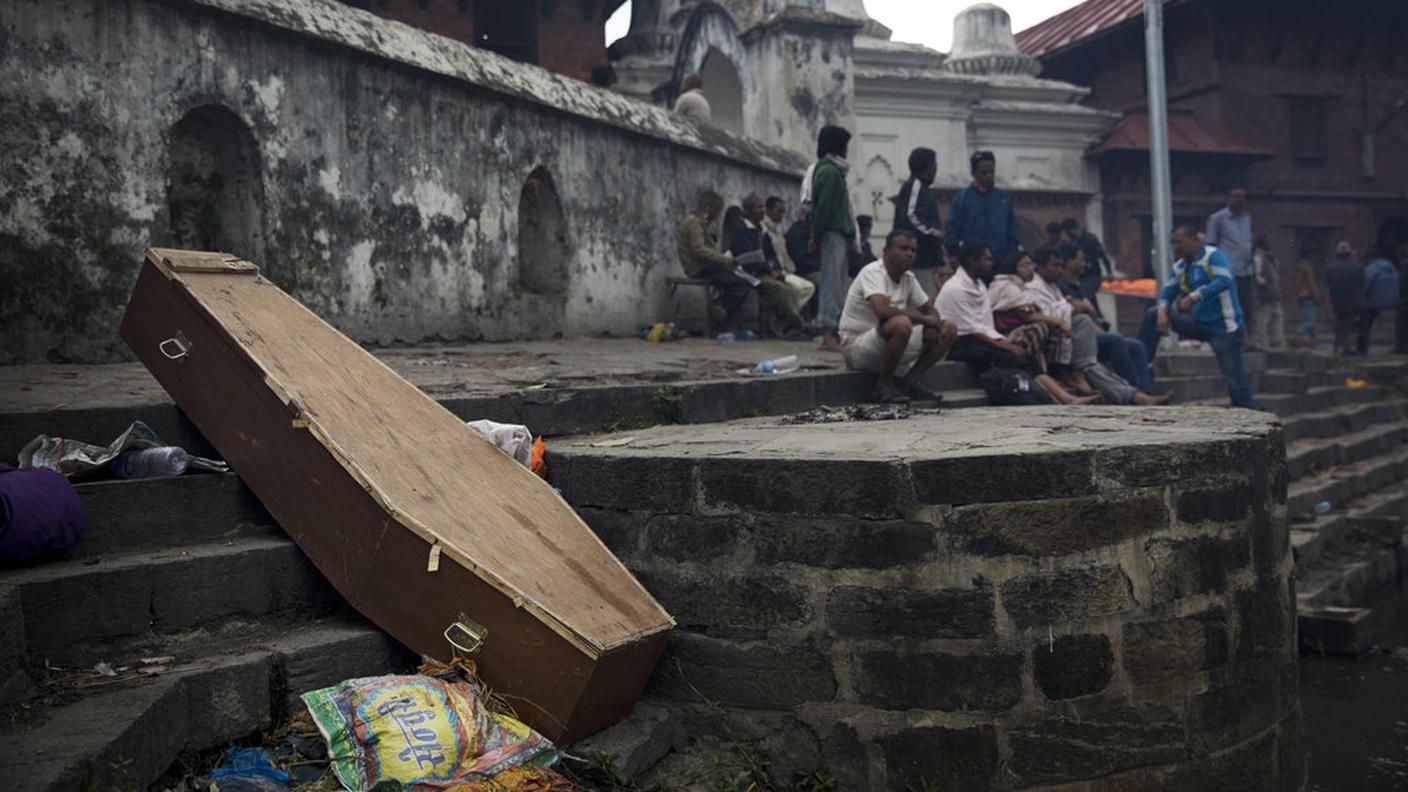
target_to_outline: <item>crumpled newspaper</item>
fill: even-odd
[[[18,460],[19,468],[46,468],[68,476],[80,475],[101,469],[126,450],[166,446],[155,432],[142,421],[135,421],[116,439],[105,447],[65,438],[39,435],[21,449]],[[222,473],[230,471],[228,465],[219,460],[189,455],[187,468]]]
[[[533,441],[533,436],[526,426],[514,424],[504,424],[485,419],[467,422],[467,426],[475,430],[491,443],[526,467],[532,468],[531,456]]]

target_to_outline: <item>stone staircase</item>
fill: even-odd
[[[88,510],[88,530],[83,542],[66,554],[33,565],[0,569],[0,707],[0,731],[9,748],[0,757],[0,788],[8,790],[144,789],[167,770],[178,753],[214,748],[274,725],[299,710],[298,694],[345,678],[412,669],[415,658],[343,604],[341,599],[234,475],[192,475],[166,480],[93,482],[76,485]],[[164,674],[148,676],[137,673],[143,658],[175,657]],[[93,670],[100,661],[123,672],[108,678]]]

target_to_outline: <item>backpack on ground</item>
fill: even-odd
[[[978,376],[979,384],[988,396],[992,404],[998,406],[1042,405],[1053,402],[1041,385],[1023,371],[1010,368],[992,367]]]

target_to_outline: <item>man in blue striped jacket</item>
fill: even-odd
[[[1228,389],[1232,406],[1259,409],[1251,393],[1244,367],[1241,345],[1244,329],[1243,316],[1229,261],[1221,251],[1199,242],[1196,229],[1184,225],[1173,232],[1172,243],[1177,260],[1155,306],[1148,310],[1138,333],[1139,340],[1146,349],[1151,365],[1157,350],[1158,338],[1173,329],[1181,336],[1206,342],[1212,347]]]

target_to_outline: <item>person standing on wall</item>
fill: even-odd
[[[1009,253],[1020,247],[1014,211],[1009,197],[995,185],[995,155],[990,151],[977,151],[970,158],[970,169],[973,179],[972,183],[954,198],[945,230],[945,239],[959,245],[969,241],[983,241],[991,253],[994,261],[1005,262]]]
[[[851,132],[837,126],[824,126],[818,134],[817,161],[809,169],[802,186],[802,203],[809,206],[810,228],[809,248],[819,251],[821,263],[818,309],[816,322],[823,335],[822,349],[840,350],[841,346],[837,333],[846,295],[847,251],[855,245],[856,229],[845,179],[850,166],[846,159]]]
[[[1205,242],[1221,251],[1230,263],[1235,286],[1248,326],[1255,326],[1253,242],[1254,241],[1252,219],[1246,207],[1247,200],[1246,191],[1243,187],[1234,187],[1227,192],[1226,206],[1208,217],[1205,234]]]
[[[1378,314],[1382,311],[1396,309],[1399,303],[1400,279],[1399,273],[1392,260],[1393,251],[1388,249],[1386,244],[1380,243],[1378,254],[1365,267],[1363,279],[1363,310],[1360,317],[1357,350],[1360,355],[1368,354],[1372,328]]]
[[[896,210],[893,228],[911,233],[917,241],[917,253],[913,269],[920,283],[931,297],[936,296],[933,273],[943,262],[944,229],[938,200],[931,187],[937,175],[937,154],[932,148],[918,147],[911,151],[908,161],[910,175],[901,188],[896,198]]]
[[[1174,252],[1178,259],[1173,266],[1168,280],[1158,295],[1157,304],[1148,310],[1137,334],[1151,364],[1158,349],[1158,337],[1167,334],[1171,328],[1184,337],[1203,341],[1212,347],[1227,387],[1232,406],[1253,409],[1260,409],[1251,393],[1244,367],[1242,341],[1245,330],[1243,315],[1227,258],[1220,250],[1199,242],[1196,228],[1182,225],[1171,234]]]
[[[702,78],[699,74],[691,72],[683,77],[680,84],[680,94],[673,108],[673,112],[696,120],[702,123],[711,123],[711,107],[702,90],[703,86]]]
[[[1280,266],[1269,239],[1263,235],[1254,240],[1254,268],[1255,290],[1254,294],[1256,304],[1254,346],[1265,349],[1282,349],[1286,347],[1284,321],[1284,311],[1281,300],[1280,277]]]

